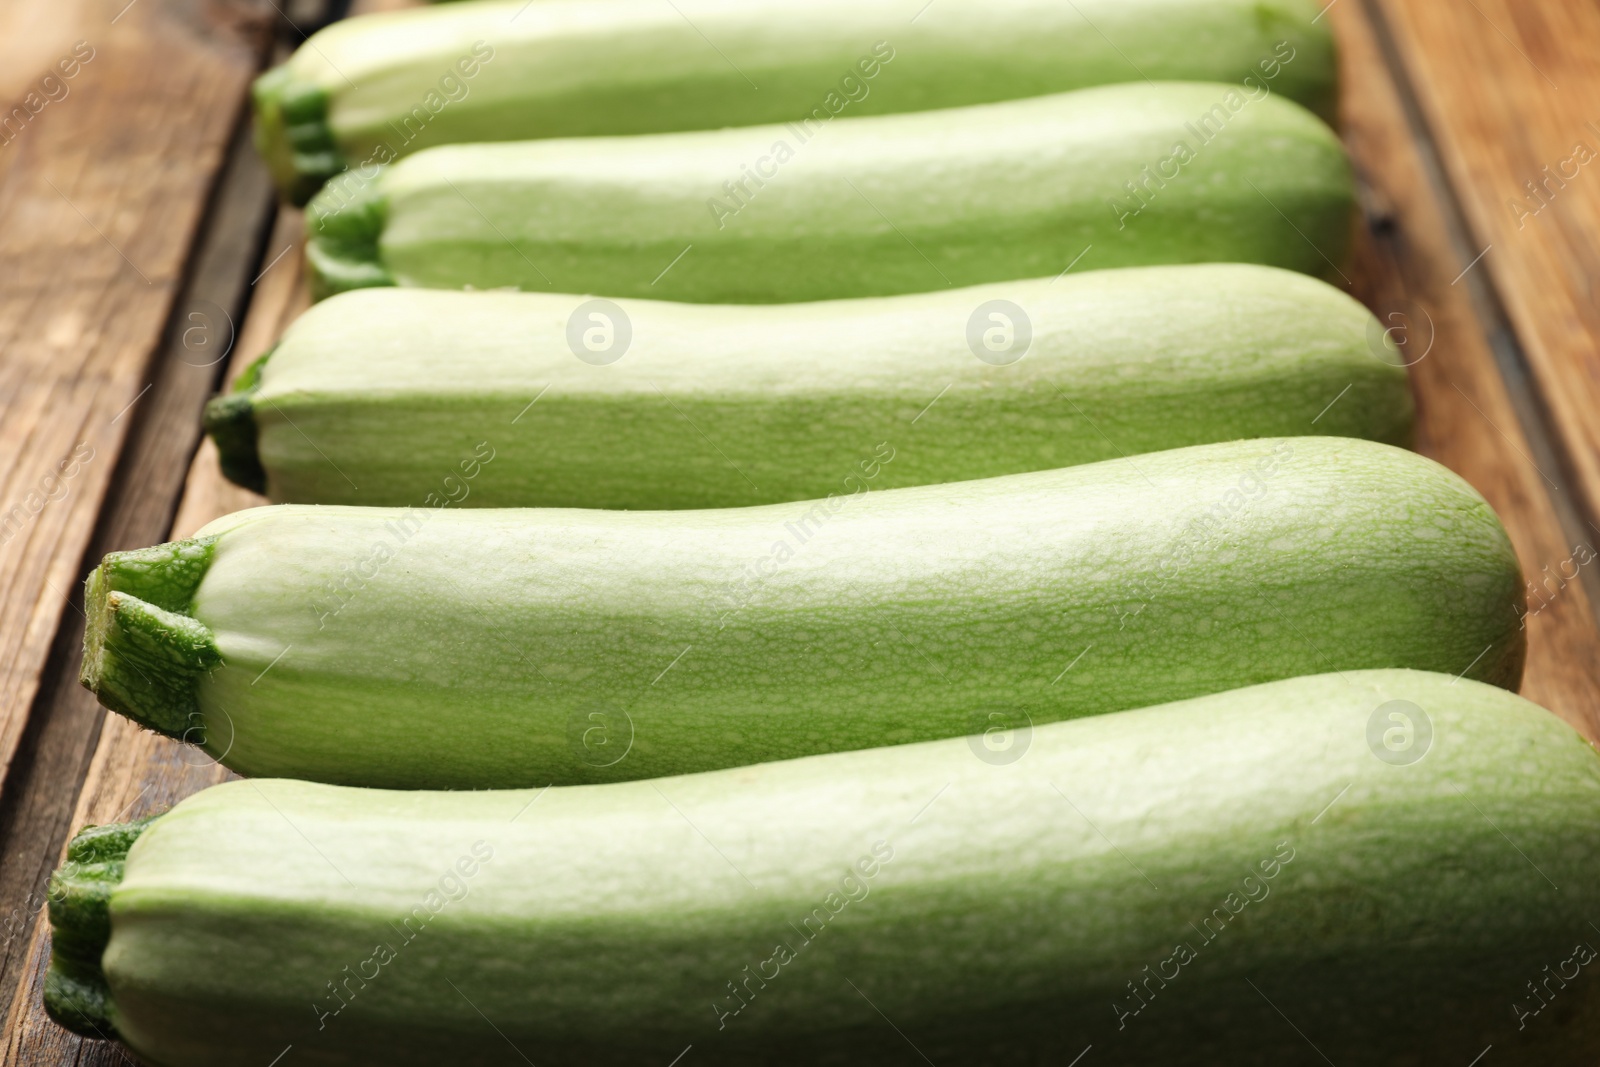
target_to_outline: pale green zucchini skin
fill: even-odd
[[[1212,83],[1140,83],[930,112],[839,119],[808,135],[791,124],[682,133],[446,146],[408,156],[352,190],[327,188],[309,205],[307,255],[318,295],[376,285],[439,288],[503,288],[714,303],[774,303],[888,295],[1058,274],[1079,260],[1079,269],[1199,262],[1256,262],[1332,277],[1346,253],[1354,218],[1354,185],[1336,134],[1312,113],[1272,93],[1251,101],[1239,87]],[[751,166],[768,175],[733,191]]]
[[[586,327],[587,296],[363,290],[334,297],[304,314],[239,389],[211,403],[207,421],[231,478],[278,501],[403,506],[452,489],[459,505],[668,509],[740,506],[826,497],[850,477],[887,488],[1050,469],[1200,443],[1316,432],[1403,444],[1410,440],[1412,405],[1402,360],[1367,309],[1330,285],[1281,269],[1229,264],[1126,269],[914,295],[798,305],[737,306],[621,301],[631,339],[615,363],[586,363],[568,338],[573,320]],[[995,327],[981,310],[995,300],[1011,302],[1012,348],[993,354],[969,334]]]
[[[190,798],[143,830],[109,896],[102,1024],[154,1065],[265,1064],[291,1044],[297,1062],[330,1065],[670,1064],[676,1055],[710,1065],[1068,1064],[1088,1047],[1096,1064],[1269,1067],[1327,1061],[1376,1067],[1469,1063],[1490,1044],[1501,1063],[1588,1067],[1600,1053],[1600,987],[1591,974],[1600,865],[1600,757],[1567,724],[1513,694],[1468,680],[1409,671],[1355,671],[1289,680],[1164,706],[1036,728],[1015,763],[983,762],[965,737],[634,783],[507,792],[393,793],[272,780],[229,782]],[[1367,738],[1392,701],[1432,734],[1421,760],[1399,765],[1378,759]],[[56,926],[81,945],[82,908]],[[70,863],[57,885],[79,882]]]
[[[316,33],[283,65],[258,80],[254,95],[258,143],[285,194],[299,202],[347,165],[358,178],[367,168],[436,144],[635,134],[858,116],[967,105],[1146,79],[1212,81],[1260,85],[1332,118],[1337,68],[1331,34],[1311,0],[1082,0],[1066,5],[1040,0],[953,0],[919,11],[923,0],[864,4],[841,0],[676,0],[672,5],[642,0],[509,0],[437,10],[408,10],[347,19]]]
[[[196,541],[107,557],[93,579],[83,678],[108,706],[174,736],[188,736],[240,773],[388,787],[482,788],[641,778],[979,732],[991,712],[1028,715],[1038,723],[1120,710],[1319,671],[1399,666],[1444,671],[1516,687],[1523,663],[1523,580],[1504,531],[1486,503],[1452,472],[1404,450],[1351,439],[1301,438],[1208,445],[1061,470],[879,492],[841,490],[826,500],[751,508],[665,512],[427,508],[377,509],[284,505],[242,512],[206,527]],[[177,567],[165,603],[188,599],[187,609],[149,609],[134,587],[184,552],[209,555],[203,577]],[[191,628],[209,637],[205,662],[192,649]],[[145,649],[177,647],[162,661]]]

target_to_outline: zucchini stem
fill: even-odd
[[[255,143],[283,197],[298,207],[305,204],[324,182],[347,167],[336,147],[328,120],[329,97],[325,88],[296,81],[288,64],[267,71],[251,87],[256,118]]]
[[[212,398],[207,404],[204,413],[204,429],[213,439],[219,454],[220,467],[225,477],[239,486],[257,493],[266,493],[266,473],[260,459],[258,448],[258,428],[254,418],[254,397],[263,367],[276,349],[275,344],[255,360],[236,381],[231,391]]]
[[[188,614],[195,592],[212,559],[215,537],[203,537],[107,555],[85,582],[85,604],[88,621],[80,680],[105,706],[170,737],[180,738],[198,722],[197,679],[222,662],[210,630]]]
[[[100,962],[110,939],[109,899],[122,880],[129,848],[157,815],[130,823],[86,827],[68,845],[67,860],[50,878],[48,912],[52,930],[51,959],[45,978],[43,1000],[48,1015],[66,1029],[88,1037],[109,1039],[115,1036],[110,990]]]
[[[371,175],[359,174],[344,182],[330,182],[307,204],[305,253],[313,296],[317,299],[360,288],[393,286],[394,280],[382,263],[378,244],[386,222],[387,204],[380,188],[384,168],[379,167]]]

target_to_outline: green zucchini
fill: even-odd
[[[1332,276],[1350,241],[1355,201],[1350,168],[1335,134],[1310,112],[1273,94],[1252,98],[1236,86],[1210,83],[1128,84],[941,111],[842,119],[810,134],[792,124],[653,135],[443,146],[402,159],[351,191],[329,186],[309,205],[307,255],[318,295],[367,286],[514,288],[712,303],[771,303],[887,295],[1059,274],[1080,259],[1084,269],[1210,261],[1256,262]]]
[[[1403,444],[1409,440],[1412,408],[1405,372],[1370,312],[1331,286],[1292,272],[1247,265],[1198,265],[1105,271],[936,293],[802,305],[708,306],[625,300],[608,306],[577,295],[372,291],[346,293],[308,311],[235,391],[211,403],[206,419],[230,478],[281,501],[398,506],[420,502],[466,459],[458,503],[478,507],[537,506],[666,509],[739,506],[826,497],[884,435],[908,435],[873,483],[882,489],[1054,468],[1193,444],[1315,431]],[[581,331],[601,330],[585,347]]]
[[[1503,529],[1481,496],[1439,464],[1396,448],[1352,439],[1301,438],[1227,443],[995,479],[871,492],[870,469],[847,475],[828,499],[754,508],[665,512],[451,509],[449,498],[410,510],[283,505],[242,512],[206,527],[192,540],[108,557],[90,577],[83,680],[107,706],[165,733],[199,742],[237,772],[372,786],[478,788],[643,778],[964,734],[1000,712],[1042,722],[1108,712],[1318,671],[1413,666],[1516,686],[1523,662],[1523,579]],[[884,441],[868,466],[892,465],[909,442]]]
[[[966,105],[1146,79],[1231,82],[1282,95],[1333,117],[1336,69],[1331,33],[1311,0],[1080,0],[1064,5],[1038,0],[917,0],[871,5],[839,0],[673,0],[507,0],[439,10],[402,10],[341,21],[311,36],[287,63],[258,79],[254,93],[257,142],[284,193],[299,202],[347,166],[354,181],[364,181],[373,168],[425,147],[453,143],[660,132],[793,121],[821,127],[835,118]]]
[[[1160,707],[1035,728],[1016,762],[997,766],[967,737],[665,779],[523,792],[391,793],[277,780],[227,782],[187,799],[144,829],[119,864],[80,839],[53,885],[55,941],[75,951],[45,982],[46,1007],[80,1031],[116,1035],[148,1061],[168,1067],[285,1062],[349,1065],[657,1064],[778,1065],[1070,1064],[1280,1067],[1284,1064],[1467,1065],[1490,1045],[1497,1063],[1589,1067],[1600,1054],[1600,998],[1593,921],[1600,875],[1600,757],[1566,723],[1509,692],[1443,675],[1377,670],[1299,678]]]

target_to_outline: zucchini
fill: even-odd
[[[205,527],[193,540],[109,556],[90,577],[83,679],[106,706],[171,735],[188,737],[243,774],[392,787],[482,788],[643,778],[970,733],[990,714],[1028,715],[1036,723],[1127,709],[1317,671],[1399,666],[1459,673],[1514,688],[1521,674],[1523,581],[1509,541],[1490,508],[1465,482],[1429,459],[1355,439],[1302,438],[1225,443],[1004,478],[872,492],[870,472],[915,445],[889,441],[825,500],[751,508],[665,512],[452,509],[447,506],[383,509],[282,505],[241,512]]]
[[[307,255],[318,295],[387,283],[426,288],[500,287],[713,303],[772,303],[887,295],[1058,274],[1078,260],[1087,268],[1215,261],[1256,262],[1330,275],[1346,254],[1356,203],[1350,168],[1335,133],[1310,112],[1273,94],[1253,100],[1238,87],[1207,82],[1113,85],[1037,98],[919,113],[842,119],[808,135],[791,124],[653,135],[442,146],[402,159],[350,193],[329,187],[309,205]]]
[[[1469,1063],[1490,1044],[1498,1063],[1588,1067],[1600,1053],[1600,983],[1594,978],[1596,885],[1600,883],[1600,757],[1567,724],[1516,695],[1477,683],[1406,670],[1322,675],[1033,730],[1023,758],[1001,767],[974,757],[976,739],[958,738],[643,782],[519,792],[391,793],[277,780],[228,782],[192,796],[142,830],[120,866],[75,843],[51,895],[56,940],[79,948],[45,983],[46,1007],[80,1031],[116,1035],[148,1061],[164,1065],[267,1064],[291,1045],[293,1061],[331,1065],[649,1064],[768,1065],[1070,1064],[1177,1065],[1328,1063],[1387,1066]]]
[[[229,477],[278,501],[396,506],[419,503],[465,460],[459,504],[478,507],[535,506],[667,509],[739,506],[826,497],[885,434],[905,442],[872,482],[878,488],[963,480],[1072,465],[1198,443],[1305,432],[1408,443],[1413,410],[1405,374],[1372,315],[1344,293],[1301,274],[1249,265],[1199,265],[1106,271],[936,293],[802,305],[712,306],[624,300],[609,307],[578,295],[369,291],[346,293],[308,311],[236,390],[207,407],[207,422]]]
[[[398,11],[343,20],[316,33],[282,66],[259,78],[254,90],[257,143],[284,193],[299,202],[347,166],[358,183],[375,167],[425,147],[449,143],[631,134],[789,122],[821,127],[836,117],[915,111],[1039,95],[1104,84],[1152,79],[1230,82],[1283,95],[1333,117],[1336,69],[1331,33],[1310,0],[1081,0],[1067,6],[1036,0],[945,0],[919,11],[922,1],[868,5],[843,0],[673,0],[506,0],[439,10]]]

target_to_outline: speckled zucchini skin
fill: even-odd
[[[1308,432],[1408,444],[1413,406],[1401,358],[1368,310],[1333,287],[1291,271],[1221,264],[1103,271],[926,294],[799,305],[719,306],[625,300],[601,311],[585,296],[368,290],[341,295],[309,310],[233,392],[210,403],[206,419],[229,477],[278,501],[396,506],[420,502],[454,470],[467,507],[536,506],[665,509],[741,506],[826,497],[888,438],[897,450],[871,481],[875,489],[954,481],[1067,466],[1200,443]],[[581,331],[599,322],[611,347],[594,354],[583,346]],[[1000,329],[1001,351],[985,348],[983,331]]]
[[[102,957],[108,1025],[148,1063],[168,1067],[269,1063],[280,1054],[319,1065],[663,1065],[834,1065],[842,1067],[1071,1064],[1279,1067],[1314,1062],[1381,1067],[1469,1063],[1489,1046],[1502,1063],[1589,1067],[1600,1054],[1600,985],[1594,974],[1600,855],[1600,758],[1567,724],[1515,695],[1470,680],[1404,671],[1343,671],[1138,711],[1036,727],[1014,762],[978,759],[981,742],[958,738],[651,781],[521,792],[393,793],[270,780],[229,782],[188,799],[142,832],[108,898],[109,934]],[[1431,736],[1417,761],[1379,760],[1371,723],[1397,705]]]
[[[1312,0],[944,0],[935,8],[917,0],[881,2],[753,0],[507,0],[459,5],[448,10],[407,10],[346,19],[316,33],[284,64],[259,79],[254,93],[258,142],[285,195],[299,203],[347,165],[355,174],[431,145],[660,132],[923,110],[1039,95],[1110,83],[1152,80],[1204,80],[1261,86],[1332,117],[1337,67],[1331,33]]]
[[[982,731],[990,712],[1045,722],[1120,710],[1319,671],[1401,666],[1461,674],[1514,688],[1523,666],[1522,577],[1503,529],[1483,499],[1444,467],[1400,449],[1351,439],[1298,438],[1209,445],[1060,470],[877,492],[859,476],[828,499],[754,508],[668,512],[279,506],[240,512],[202,530],[215,544],[187,614],[209,637],[221,665],[181,678],[200,722],[190,735],[240,773],[392,787],[479,788],[642,778]],[[171,718],[133,713],[159,729]]]
[[[1350,167],[1335,133],[1312,113],[1272,93],[1251,100],[1239,87],[1212,83],[1137,83],[934,112],[838,119],[809,132],[792,123],[697,132],[445,146],[418,153],[358,181],[332,183],[309,204],[307,256],[318,295],[383,284],[430,288],[502,288],[713,303],[776,303],[889,295],[1059,274],[1077,261],[1078,269],[1199,262],[1253,262],[1335,278],[1354,228],[1355,193]]]

